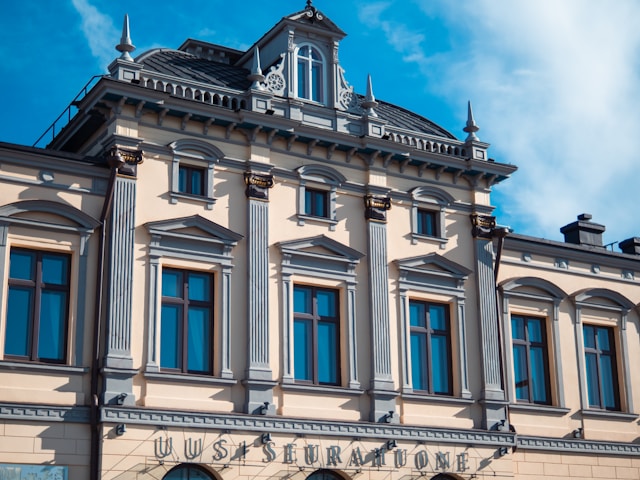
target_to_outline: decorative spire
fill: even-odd
[[[479,141],[479,139],[475,134],[480,128],[476,124],[473,115],[471,103],[472,102],[468,101],[468,116],[466,126],[463,130],[468,133],[466,140],[467,142],[472,141]]]
[[[365,99],[360,105],[365,109],[365,114],[374,117],[378,117],[374,110],[374,108],[378,106],[378,102],[375,99],[373,92],[371,75],[369,73],[367,81],[367,90],[366,94]]]
[[[307,0],[306,3],[306,8],[311,8],[313,7],[312,3],[312,0]]]
[[[247,77],[253,83],[251,87],[253,89],[263,90],[262,82],[266,79],[262,72],[260,62],[259,48],[256,46],[254,50],[251,72]]]
[[[133,59],[129,53],[129,52],[133,52],[136,48],[132,43],[130,36],[129,25],[129,19],[128,14],[125,14],[124,19],[122,34],[120,44],[116,46],[116,50],[123,54],[119,57],[123,60],[129,61],[133,61]]]

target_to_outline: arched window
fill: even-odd
[[[201,467],[193,465],[181,465],[171,470],[168,474],[163,477],[163,480],[214,480],[213,476]]]
[[[329,470],[317,470],[308,477],[307,476],[307,480],[345,480],[341,476]]]
[[[297,79],[298,83],[297,92],[297,97],[319,102],[324,102],[324,63],[322,55],[318,49],[310,45],[303,45],[298,49],[297,56]]]

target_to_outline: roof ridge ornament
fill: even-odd
[[[306,15],[306,16],[310,18],[312,22],[315,20],[322,21],[324,18],[320,11],[315,7],[313,6],[312,1],[313,0],[307,0],[305,9]]]
[[[254,49],[254,53],[252,63],[251,73],[247,76],[248,80],[253,82],[251,89],[264,90],[262,83],[266,79],[261,69],[260,60],[259,49],[257,45]]]
[[[361,106],[365,111],[365,115],[373,117],[378,117],[374,110],[378,105],[373,92],[372,83],[372,79],[371,74],[368,74],[367,85],[367,89],[365,99],[361,104]]]
[[[468,135],[465,141],[469,142],[470,141],[479,141],[479,139],[476,135],[476,132],[480,129],[475,122],[473,115],[471,101],[468,101],[468,116],[465,128],[462,130],[468,133]]]
[[[121,39],[119,44],[115,47],[117,51],[122,52],[120,59],[128,61],[134,61],[129,52],[133,52],[136,48],[132,43],[132,41],[130,37],[129,20],[128,14],[125,14],[124,19]]]

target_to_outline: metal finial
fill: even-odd
[[[306,3],[306,8],[312,8],[312,0],[307,0]]]
[[[371,75],[369,73],[367,81],[367,89],[365,99],[361,104],[364,109],[366,114],[373,117],[378,117],[374,110],[374,108],[378,106],[378,102],[375,99],[373,92]]]
[[[133,58],[128,54],[136,49],[136,48],[132,43],[130,36],[129,25],[129,19],[128,14],[125,14],[124,19],[121,39],[120,44],[116,46],[116,50],[122,53],[121,59],[129,61],[133,61]]]
[[[475,122],[473,115],[471,103],[472,102],[468,101],[468,116],[466,126],[463,130],[468,133],[466,141],[479,141],[479,139],[475,133],[480,129]]]
[[[253,82],[251,89],[263,90],[262,82],[266,79],[262,72],[260,62],[259,48],[256,46],[254,49],[254,53],[252,63],[251,73],[246,77]]]

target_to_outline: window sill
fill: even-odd
[[[237,380],[233,379],[228,379],[216,377],[182,374],[168,373],[144,372],[144,377],[153,380],[158,380],[166,382],[183,383],[195,383],[211,385],[230,386],[237,384]]]
[[[330,231],[335,231],[336,226],[338,222],[337,220],[325,217],[319,217],[306,215],[298,214],[298,225],[301,226],[305,225],[305,222],[324,224],[328,225]]]
[[[443,395],[424,394],[412,392],[408,392],[406,393],[402,393],[402,398],[410,400],[416,400],[425,402],[449,405],[470,405],[474,403],[474,399],[470,398],[455,397],[451,396]]]
[[[189,201],[193,201],[205,204],[206,208],[209,210],[213,209],[213,205],[217,202],[215,198],[189,194],[180,192],[169,192],[171,204],[176,204],[180,199]]]
[[[422,234],[414,233],[411,234],[412,244],[417,244],[420,242],[439,244],[440,248],[444,249],[448,240],[447,238],[431,236]]]
[[[6,361],[2,360],[0,363],[0,370],[3,371],[15,370],[19,371],[46,372],[73,375],[82,375],[89,372],[89,367],[83,367],[71,366],[60,364],[26,363],[11,361]]]
[[[280,385],[282,390],[286,391],[309,392],[314,394],[323,393],[330,394],[359,396],[365,394],[364,390],[347,388],[334,386],[303,384],[283,383]]]
[[[509,410],[517,412],[554,415],[561,416],[565,415],[571,411],[569,408],[553,406],[551,405],[536,404],[522,403],[513,403],[509,405]]]
[[[589,409],[584,409],[580,411],[583,417],[588,418],[597,418],[610,420],[614,420],[629,421],[637,419],[640,415],[633,413],[629,413],[618,411],[597,410]]]

